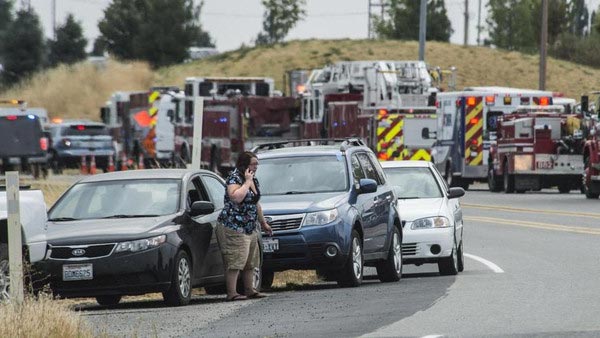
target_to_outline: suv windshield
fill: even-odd
[[[65,136],[90,136],[105,135],[109,135],[107,128],[105,126],[95,125],[87,125],[81,124],[83,125],[71,125],[67,128],[65,128],[64,133]]]
[[[171,179],[158,179],[154,180],[125,180],[85,183],[76,184],[56,203],[49,213],[48,218],[55,221],[81,219],[110,218],[145,217],[173,214],[178,210],[180,191],[179,181]]]
[[[403,168],[383,168],[389,181],[395,188],[397,195],[399,199],[420,198],[438,198],[442,197],[442,193],[437,183],[433,174],[429,168],[409,167]]]
[[[321,156],[305,156],[265,159],[260,159],[260,166],[257,172],[257,177],[260,183],[261,191],[262,195],[272,195],[295,194],[322,192],[333,192],[346,191],[348,187],[347,169],[345,160],[343,156],[327,155]]]

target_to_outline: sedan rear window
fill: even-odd
[[[139,180],[127,180],[81,183],[75,185],[53,206],[49,213],[48,218],[54,220],[116,218],[147,217],[172,214],[178,211],[181,194],[179,180],[167,179]]]
[[[257,173],[257,177],[260,183],[260,187],[262,195],[302,194],[306,193],[329,192],[336,192],[348,190],[348,175],[344,157],[340,156],[325,155],[323,156],[303,156],[272,159],[261,159]]]
[[[403,199],[434,198],[438,198],[443,197],[442,193],[433,173],[429,168],[409,167],[402,168],[383,168],[387,176],[389,183],[394,186],[398,198]]]
[[[82,124],[80,125],[71,125],[65,129],[64,134],[66,136],[89,136],[106,135],[110,135],[106,127],[101,125],[88,125]]]

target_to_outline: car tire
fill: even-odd
[[[464,250],[462,240],[459,246],[457,254],[458,262],[457,261],[458,272],[460,272],[464,271]]]
[[[402,255],[402,244],[400,235],[398,229],[394,226],[392,233],[391,241],[386,260],[377,264],[376,267],[378,279],[382,282],[395,282],[400,280],[402,276],[402,266],[403,262]]]
[[[180,250],[175,257],[171,282],[171,286],[167,291],[163,292],[163,297],[166,304],[173,306],[187,305],[191,299],[192,277],[192,266],[188,255],[185,251]]]
[[[122,298],[122,296],[120,295],[106,295],[104,296],[98,296],[97,295],[96,300],[100,305],[105,306],[113,306],[118,304]]]
[[[204,288],[206,294],[212,295],[225,294],[226,292],[226,286],[223,284],[220,285],[206,286]]]
[[[274,271],[262,269],[261,276],[261,290],[267,290],[272,288],[272,286],[274,279]]]
[[[340,287],[356,287],[362,285],[363,275],[364,260],[361,239],[356,230],[353,230],[351,234],[350,249],[347,261],[342,270],[337,282]]]
[[[458,251],[455,242],[450,257],[445,257],[441,258],[438,262],[438,267],[440,275],[456,275],[458,272]]]
[[[9,292],[10,281],[9,276],[8,246],[7,244],[0,244],[0,302],[8,300],[10,296]]]
[[[560,194],[566,194],[570,193],[571,189],[570,181],[566,183],[562,183],[558,185],[558,189]]]

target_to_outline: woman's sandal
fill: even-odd
[[[242,295],[238,294],[231,297],[227,297],[226,300],[229,301],[234,301],[247,300],[249,297]]]
[[[263,298],[267,297],[267,295],[259,292],[254,292],[253,294],[247,295],[247,298],[250,299],[254,299]]]

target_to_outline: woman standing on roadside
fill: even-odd
[[[260,261],[260,253],[258,237],[257,221],[268,235],[272,235],[272,230],[265,220],[259,202],[260,196],[259,183],[255,176],[258,165],[258,160],[255,154],[251,152],[243,152],[238,158],[236,167],[226,179],[227,188],[224,199],[224,207],[218,219],[217,236],[224,260],[227,294],[227,301],[244,300],[250,298],[261,298],[266,296],[253,288],[254,269],[259,267]],[[237,278],[241,270],[246,296],[237,293]]]

